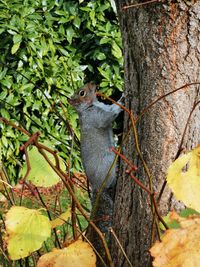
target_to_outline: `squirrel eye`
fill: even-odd
[[[83,97],[85,96],[86,92],[83,90],[82,89],[79,93],[80,96]]]

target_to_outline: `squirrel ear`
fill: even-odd
[[[91,82],[88,83],[88,86],[89,90],[95,92],[96,91],[96,87],[97,87],[95,83],[91,81]]]

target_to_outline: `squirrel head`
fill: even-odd
[[[80,111],[86,109],[93,104],[93,103],[96,99],[96,95],[95,93],[96,89],[96,85],[92,82],[89,82],[83,87],[77,91],[75,93],[72,97],[72,98],[67,101],[78,111]]]

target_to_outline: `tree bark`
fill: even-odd
[[[200,82],[200,1],[166,1],[162,3],[158,1],[147,4],[142,1],[135,0],[131,1],[116,0],[124,48],[125,88],[126,106],[137,116],[154,100],[163,95],[186,84]],[[167,169],[176,156],[187,121],[195,102],[199,101],[199,90],[200,86],[196,84],[185,88],[163,98],[149,109],[137,124],[139,143],[143,156],[150,170],[153,180],[153,191],[159,193],[164,183]],[[148,251],[151,245],[151,235],[153,218],[150,205],[151,201],[147,193],[134,183],[126,172],[127,166],[121,159],[120,164],[120,172],[117,185],[113,228],[120,242],[132,264],[137,267],[144,267],[152,265]],[[183,142],[182,148],[188,150],[195,147],[200,141],[200,110],[198,105],[191,116]],[[141,182],[148,186],[148,178],[145,172],[141,161],[136,151],[132,131],[123,145],[123,154],[139,168],[135,174]],[[160,202],[159,209],[162,215],[167,213],[171,209],[179,209],[181,205],[175,201],[170,191],[166,186]],[[129,266],[117,243],[113,238],[112,251],[115,267]],[[125,137],[131,126],[129,116],[125,113],[124,132]],[[125,9],[121,7],[142,3],[142,5]]]

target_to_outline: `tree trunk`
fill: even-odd
[[[125,86],[126,106],[136,116],[155,99],[169,92],[186,84],[200,82],[200,6],[200,1],[195,2],[189,1],[166,1],[162,3],[157,1],[147,4],[142,1],[133,0],[132,2],[116,0],[123,41],[125,63]],[[164,182],[167,168],[175,158],[180,145],[184,130],[190,113],[194,105],[199,99],[199,84],[185,87],[185,88],[163,98],[149,109],[137,124],[139,143],[143,156],[151,172],[153,181],[153,190],[159,194]],[[151,210],[151,202],[147,193],[136,185],[126,172],[127,166],[121,159],[120,170],[116,193],[113,229],[133,266],[145,267],[151,265],[148,251],[151,245],[151,238],[153,217]],[[200,111],[198,105],[192,114],[182,145],[183,149],[191,150],[200,142]],[[148,178],[144,170],[143,165],[136,151],[132,130],[127,139],[123,144],[123,154],[139,168],[135,174],[141,182],[148,186]],[[180,208],[179,204],[174,200],[170,191],[166,186],[160,202],[159,209],[162,215],[167,213],[172,208]],[[129,266],[117,243],[113,240],[112,251],[115,267]],[[124,136],[126,136],[131,126],[129,116],[125,113]],[[131,4],[141,4],[136,7],[126,9],[121,8]]]

